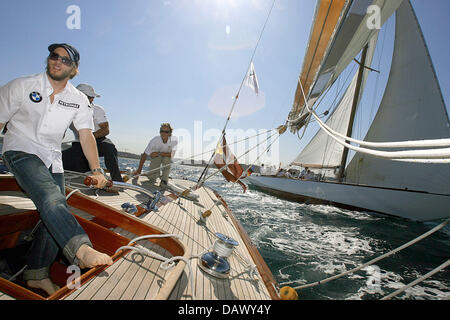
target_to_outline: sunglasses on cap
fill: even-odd
[[[72,66],[74,61],[69,58],[64,56],[60,56],[60,55],[54,52],[51,52],[49,55],[49,59],[54,61],[58,61],[60,59],[63,64],[70,67],[71,66]]]

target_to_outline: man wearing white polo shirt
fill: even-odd
[[[107,182],[100,167],[95,140],[92,134],[92,110],[85,95],[76,89],[69,81],[78,74],[79,52],[69,44],[53,44],[48,47],[49,53],[46,72],[16,79],[0,88],[0,131],[8,122],[8,129],[4,138],[2,158],[8,168],[14,175],[18,183],[34,203],[39,213],[41,221],[34,236],[23,277],[28,286],[45,290],[50,295],[59,288],[50,280],[49,271],[60,249],[70,263],[77,264],[82,268],[112,263],[112,259],[107,255],[94,250],[88,236],[68,210],[65,195],[63,168],[61,156],[61,143],[65,132],[72,122],[80,133],[80,140],[91,168],[92,175],[98,182],[96,187],[103,188]]]
[[[160,129],[160,135],[155,137],[150,141],[141,157],[139,165],[135,174],[140,174],[147,157],[150,156],[151,162],[149,171],[147,175],[151,183],[155,182],[156,178],[161,177],[160,187],[167,187],[171,167],[172,159],[175,153],[178,142],[177,138],[172,136],[173,129],[169,123],[162,123]],[[162,175],[159,173],[162,169]]]
[[[96,139],[98,152],[100,157],[104,157],[105,166],[109,171],[113,181],[123,182],[118,163],[118,153],[114,144],[110,139],[106,137],[110,132],[108,119],[104,110],[101,106],[94,104],[94,99],[100,96],[91,85],[83,83],[75,87],[86,95],[93,110],[94,131],[93,134]],[[89,171],[89,165],[87,160],[84,156],[80,143],[77,141],[80,139],[77,131],[72,124],[69,128],[73,131],[76,141],[72,142],[71,148],[64,150],[62,156],[64,168],[71,171],[84,172]]]

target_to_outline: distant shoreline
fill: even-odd
[[[188,159],[184,160],[185,159],[174,159],[174,162],[182,162],[179,164],[197,167],[204,167],[208,164],[204,161],[201,162],[203,163],[192,163],[192,160]],[[133,159],[140,160],[141,156],[142,155],[139,155],[127,152],[119,151],[118,152],[118,157],[129,159]]]
[[[203,160],[202,163],[191,163],[194,161],[190,159],[174,159],[174,162],[177,162],[178,164],[195,167],[206,167],[207,163],[207,162]],[[140,160],[141,156],[136,154],[131,153],[122,151],[118,151],[118,157],[127,159]],[[246,164],[241,164],[243,170],[248,170],[246,169],[250,166]],[[253,171],[258,172],[259,172],[259,166],[254,166],[255,170]],[[3,141],[3,136],[0,136],[0,148],[1,146]],[[1,148],[0,149],[0,155],[1,153]]]
[[[191,163],[194,161],[190,159],[174,159],[174,162],[178,162],[176,163],[179,164],[194,167],[206,167],[207,163],[207,162],[203,160],[202,163]],[[141,156],[136,154],[130,153],[128,152],[118,151],[118,157],[122,158],[140,160]],[[246,164],[241,164],[242,167],[245,171],[250,166]],[[259,166],[253,166],[258,170],[259,170]]]

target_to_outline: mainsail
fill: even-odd
[[[396,14],[396,31],[393,58],[389,78],[381,104],[364,141],[405,141],[442,138],[450,138],[450,128],[448,116],[441,92],[428,50],[415,14],[409,1],[403,1]],[[450,169],[448,164],[422,164],[391,161],[357,153],[348,165],[346,182],[375,186],[413,190],[445,194],[450,194]]]
[[[319,129],[317,133],[309,143],[291,164],[298,166],[314,168],[337,168],[340,164],[344,147],[329,137],[324,131]],[[327,120],[326,124],[341,134],[345,134],[349,125],[351,110],[356,88],[358,76],[357,71],[350,84],[339,102],[337,106]],[[369,43],[366,61],[366,67],[371,65],[378,38],[378,33],[376,33]],[[360,92],[363,92],[368,75],[370,71],[365,68]],[[361,93],[358,98],[358,103],[361,98]]]
[[[316,31],[321,25],[325,29],[326,24],[321,20],[316,18],[313,25],[313,31],[311,34],[307,52],[300,77],[301,87],[299,83],[296,92],[292,109],[289,115],[290,124],[290,128],[292,132],[298,131],[304,123],[304,118],[307,112],[301,86],[303,86],[309,107],[312,107],[316,101],[324,92],[338,77],[358,53],[378,31],[378,29],[369,27],[371,18],[367,13],[369,6],[372,5],[379,9],[379,13],[380,25],[383,25],[386,21],[398,7],[403,0],[360,0],[356,1],[352,0],[347,2],[341,6],[340,18],[336,22],[334,32],[331,38],[326,37],[324,41],[328,40],[326,54],[322,55],[316,55],[313,66],[310,62],[309,54],[317,45],[317,41],[315,38]],[[318,12],[327,3],[335,10],[340,10],[334,1],[318,1]],[[321,59],[319,64],[317,66],[317,59]],[[320,35],[321,40],[324,35]]]
[[[313,85],[315,78],[321,67],[321,64],[325,57],[328,47],[332,41],[341,20],[350,1],[344,0],[318,0],[316,8],[316,12],[314,17],[309,40],[299,80],[302,84],[304,88],[309,88]],[[291,119],[296,117],[302,111],[305,101],[299,84],[295,94],[293,107],[290,116]]]

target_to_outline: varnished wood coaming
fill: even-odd
[[[250,238],[241,224],[234,216],[231,211],[227,204],[224,200],[218,193],[214,191],[215,196],[221,201],[228,213],[235,226],[242,238],[242,239],[255,263],[266,287],[270,295],[273,300],[279,300],[280,298],[276,290],[277,283],[272,273],[261,255],[258,250],[253,244]]]
[[[94,216],[97,223],[102,224],[104,223],[111,227],[120,227],[138,236],[154,234],[164,234],[164,231],[155,227],[145,223],[141,220],[130,215],[124,213],[114,208],[80,193],[75,193],[67,201],[68,205],[88,213]],[[157,239],[148,239],[152,242],[167,250],[172,254],[176,256],[183,256],[184,252],[183,245],[178,240],[171,238],[159,238]],[[68,193],[73,190],[66,188],[66,192]]]
[[[23,192],[23,191],[18,184],[13,176],[1,176],[0,179],[0,191],[19,191]]]
[[[164,234],[165,232],[140,220],[86,196],[80,193],[75,193],[68,200],[68,205],[81,210],[92,215],[94,219],[90,221],[75,215],[77,220],[88,235],[95,249],[111,256],[114,262],[121,258],[128,251],[114,252],[121,246],[127,245],[131,240],[108,229],[112,227],[119,227],[136,235]],[[66,286],[67,280],[70,275],[66,273],[67,267],[59,262],[55,262],[51,268],[51,277],[54,282],[63,287],[51,296],[46,298],[24,287],[0,277],[0,291],[5,293],[17,299],[36,300],[53,300],[62,298],[68,295],[73,291]],[[39,213],[35,210],[28,210],[18,213],[0,216],[0,249],[13,248],[22,232],[33,228],[39,220]],[[168,238],[161,239],[149,239],[148,241],[155,243],[165,249],[174,256],[182,256],[186,253],[182,243],[176,239]],[[1,176],[0,181],[0,191],[22,191],[13,176]],[[108,266],[100,266],[87,270],[80,278],[80,284],[85,283],[106,269]],[[72,191],[69,187],[65,189],[67,194]]]
[[[125,257],[117,261],[110,267],[90,270],[81,277],[89,277],[95,272],[103,272],[98,277],[92,276],[89,281],[84,281],[80,288],[71,292],[59,291],[49,299],[85,300],[110,299],[188,299],[194,292],[198,299],[277,299],[276,284],[270,271],[238,220],[234,217],[226,204],[217,193],[213,194],[209,188],[200,188],[197,192],[201,200],[198,204],[185,199],[175,202],[169,202],[155,211],[137,218],[130,214],[126,214],[121,211],[121,203],[138,201],[134,192],[121,192],[115,195],[100,192],[96,195],[88,191],[84,194],[75,193],[69,200],[70,210],[94,223],[105,227],[126,237],[133,238],[141,234],[137,227],[132,233],[124,229],[118,224],[129,225],[143,224],[153,228],[153,233],[173,233],[178,235],[185,251],[183,256],[193,270],[194,291],[191,290],[190,281],[184,274],[186,264],[180,261],[174,268],[167,272],[161,269],[159,261],[150,257],[138,262],[127,259],[135,256],[131,253],[125,252]],[[203,252],[213,244],[215,237],[211,236],[212,230],[229,235],[243,245],[236,252],[240,257],[239,261],[233,254],[229,260],[234,275],[225,281],[206,275],[197,266],[197,260],[190,257]],[[198,220],[196,212],[212,205],[218,199],[222,200],[223,205],[217,205],[214,209],[214,214],[209,217],[206,229]],[[31,294],[26,297],[11,296],[10,291],[0,289],[6,299],[8,296],[21,299],[44,299],[38,295]],[[249,274],[243,261],[256,265],[259,272],[253,276]],[[155,248],[153,243],[141,243],[139,244],[157,252],[167,254],[166,250]],[[13,205],[13,211],[34,208],[28,204]],[[54,264],[51,274],[65,271],[62,265]],[[154,241],[169,248],[177,245],[177,240],[173,244]],[[184,180],[178,182],[187,187],[192,185]],[[96,212],[90,217],[86,212]],[[124,217],[116,216],[118,212],[126,218],[123,222]],[[169,191],[163,194],[170,198]],[[113,205],[115,209],[105,210]],[[64,283],[66,278],[59,280]],[[140,182],[145,184],[145,178]],[[9,192],[5,199],[9,199]],[[83,197],[89,197],[88,201]]]
[[[39,220],[39,213],[35,210],[30,210],[20,213],[0,216],[0,249],[9,249],[14,248],[21,232],[32,229]],[[124,252],[114,253],[118,248],[127,244],[130,240],[105,228],[78,216],[74,216],[88,235],[95,249],[111,256],[115,261],[125,254]],[[66,286],[67,280],[71,274],[67,274],[67,266],[57,260],[52,266],[50,272],[50,276],[53,282],[62,288],[58,292],[47,299],[57,299],[66,295],[73,291]],[[0,278],[0,287],[2,291],[18,299],[43,299],[43,297],[15,283]],[[84,283],[105,269],[106,265],[91,269],[83,274],[80,279],[80,283]]]

